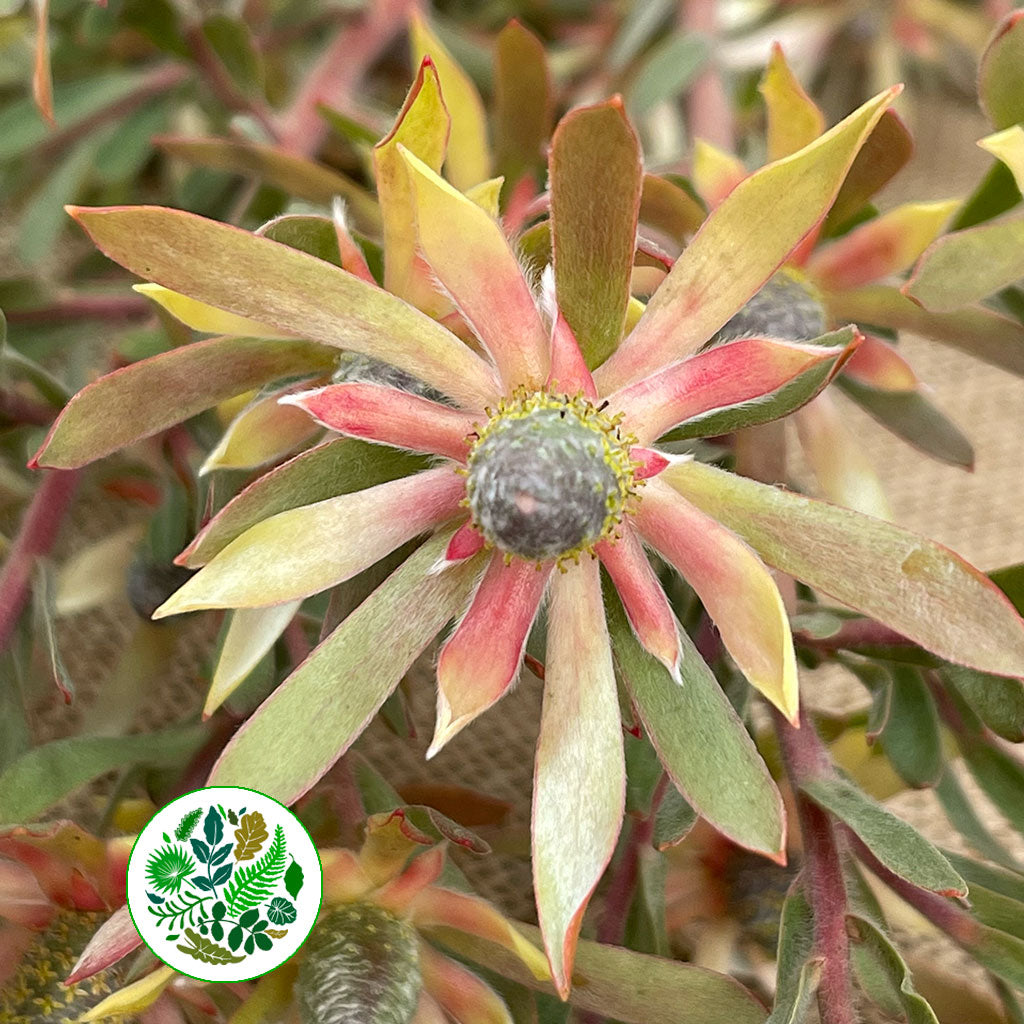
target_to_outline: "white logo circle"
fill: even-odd
[[[302,823],[282,805],[259,792],[239,787],[211,787],[191,792],[163,808],[147,823],[133,846],[127,869],[127,902],[135,928],[157,958],[181,973],[207,982],[232,982],[253,979],[281,965],[299,949],[317,920],[322,897],[322,869],[317,851]]]

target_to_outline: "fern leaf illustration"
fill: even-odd
[[[257,907],[269,898],[285,870],[286,856],[284,830],[277,825],[272,843],[262,857],[250,865],[240,866],[224,892],[224,900],[227,905],[227,917],[236,917],[243,911]]]
[[[202,808],[196,808],[184,816],[175,831],[175,837],[180,841],[184,842],[191,836],[202,815]]]

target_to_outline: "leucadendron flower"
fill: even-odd
[[[494,212],[498,183],[486,180],[461,192],[441,177],[447,127],[438,79],[426,60],[397,123],[374,153],[385,242],[384,288],[353,254],[334,265],[283,243],[183,212],[153,207],[71,210],[103,252],[196,313],[235,317],[230,334],[278,335],[271,346],[236,336],[196,343],[204,359],[216,348],[219,396],[244,350],[281,367],[277,379],[302,366],[330,376],[330,350],[341,348],[396,367],[445,400],[373,380],[345,380],[287,396],[288,406],[351,438],[327,441],[261,477],[213,518],[179,560],[200,570],[157,613],[159,617],[214,607],[286,620],[300,600],[350,579],[416,538],[427,538],[292,673],[235,734],[211,772],[210,784],[251,786],[289,804],[309,789],[362,732],[415,660],[454,618],[438,660],[438,711],[432,754],[502,697],[517,678],[530,634],[546,630],[545,689],[534,780],[532,861],[538,912],[556,989],[567,995],[582,915],[615,847],[623,816],[625,776],[616,671],[674,784],[715,828],[740,845],[781,861],[786,833],[779,793],[741,722],[678,622],[647,553],[651,548],[686,578],[714,620],[726,649],[751,683],[792,721],[797,715],[797,677],[787,614],[768,566],[774,566],[950,658],[997,674],[1024,675],[1024,627],[1001,591],[947,549],[891,525],[745,479],[655,446],[667,432],[715,436],[785,415],[820,392],[860,339],[850,326],[805,344],[755,336],[704,347],[806,239],[829,210],[855,157],[899,90],[883,93],[802,149],[748,176],[711,214],[642,311],[629,295],[644,174],[637,140],[617,100],[570,112],[554,134],[549,167],[553,264],[537,294]],[[39,466],[74,464],[106,452],[119,415],[119,381],[103,378],[72,401],[36,459]],[[161,359],[186,369],[188,349],[156,358],[133,378],[159,388]],[[149,395],[138,382],[123,401],[137,433]],[[358,450],[357,474],[344,457]]]
[[[879,214],[867,204],[910,158],[914,143],[896,114],[891,109],[880,119],[822,224],[806,239],[762,290],[722,329],[723,338],[752,333],[799,340],[811,339],[831,326],[855,322],[865,330],[862,342],[837,379],[838,387],[890,431],[931,456],[969,470],[975,457],[969,439],[930,399],[928,389],[896,346],[877,333],[905,330],[966,351],[1016,373],[1024,373],[1021,326],[1012,319],[976,303],[978,296],[953,286],[950,271],[926,283],[945,299],[923,308],[913,290],[919,273],[907,284],[902,279],[959,213],[960,200],[909,202]],[[801,447],[825,498],[885,519],[891,514],[880,478],[844,424],[841,407],[828,391],[793,414]],[[777,44],[759,86],[767,111],[767,158],[777,160],[812,142],[824,132],[825,116],[801,87]],[[693,185],[712,210],[749,174],[742,161],[702,140],[696,141],[693,162]],[[972,239],[996,266],[1017,239]],[[958,268],[971,259],[959,256]]]
[[[368,817],[361,851],[329,847],[318,850],[323,870],[323,900],[319,917],[302,949],[286,963],[255,981],[231,986],[231,993],[241,1000],[232,1019],[297,1020],[302,1024],[431,1024],[449,1019],[482,1024],[511,1024],[512,1018],[502,998],[471,969],[445,955],[432,939],[455,935],[505,948],[539,983],[551,979],[545,956],[488,902],[451,884],[451,867],[445,875],[448,842],[485,853],[487,848],[471,833],[427,807],[400,807]],[[149,1007],[176,978],[201,1013],[207,1001],[205,1019],[224,1020],[199,983],[179,976],[169,968],[159,968],[127,986],[104,989],[109,995],[90,1009],[86,1021],[113,1020]],[[98,988],[100,979],[108,978],[119,960],[141,943],[123,910],[97,932],[73,972],[82,985]]]

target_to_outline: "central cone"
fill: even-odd
[[[633,471],[626,445],[617,432],[615,420],[603,414],[586,399],[535,394],[519,395],[499,408],[482,432],[470,455],[467,488],[473,519],[488,541],[511,555],[538,562],[574,557],[614,531],[632,489]]]

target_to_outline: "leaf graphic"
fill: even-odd
[[[267,935],[277,939],[285,937],[288,933],[288,929],[275,929],[267,928],[266,931]]]
[[[293,900],[296,898],[304,883],[304,876],[302,868],[294,858],[292,862],[285,874],[284,879],[284,883],[286,890]]]
[[[178,945],[176,949],[203,963],[218,965],[241,962],[246,958],[242,956],[236,956],[229,950],[219,946],[211,940],[203,937],[191,928],[185,928],[185,934],[193,946]]]
[[[233,810],[229,809],[227,813],[229,822],[232,825],[238,825],[238,818],[236,814]]]
[[[228,917],[237,918],[240,912],[255,908],[268,899],[284,872],[286,855],[284,829],[277,825],[273,842],[261,858],[249,865],[239,867],[223,894],[228,907]]]
[[[183,842],[189,838],[194,830],[200,819],[202,814],[201,808],[195,808],[184,816],[175,831],[175,836],[178,840]]]
[[[200,840],[194,838],[190,840],[196,858],[202,863],[208,863],[211,854],[209,846]]]
[[[204,831],[207,841],[212,848],[221,842],[223,835],[223,818],[214,807],[211,806],[204,821]]]
[[[234,855],[237,862],[252,860],[262,847],[263,843],[268,839],[268,833],[264,818],[259,812],[255,811],[242,816],[240,827],[236,829],[234,834],[237,841]]]
[[[159,892],[167,894],[177,894],[185,878],[196,866],[195,861],[183,850],[177,846],[169,845],[152,853],[146,865],[146,877],[149,884]]]
[[[232,848],[232,843],[228,842],[220,847],[213,855],[210,860],[211,866],[215,866],[221,863],[226,859]]]
[[[285,924],[290,924],[296,920],[297,913],[293,904],[282,897],[275,897],[271,902],[266,912],[269,920],[278,925]]]
[[[234,864],[228,863],[219,868],[212,876],[212,881],[214,886],[220,885],[227,881],[231,874],[234,868]]]

